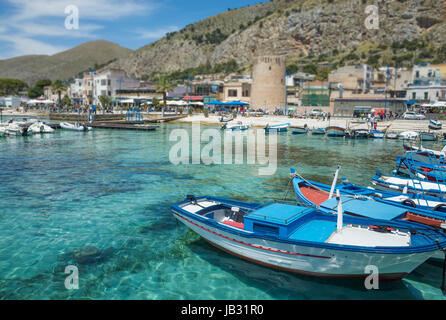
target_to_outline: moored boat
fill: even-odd
[[[81,123],[74,123],[74,124],[66,122],[61,122],[59,126],[63,129],[75,131],[89,131],[93,128],[87,126],[85,123],[79,124]]]
[[[399,134],[393,131],[389,132],[387,132],[385,136],[387,140],[388,139],[395,140],[399,138]]]
[[[330,126],[325,128],[326,134],[327,136],[332,137],[344,137],[346,134],[346,130],[343,128],[335,126]]]
[[[269,267],[292,272],[318,276],[363,278],[369,275],[366,267],[373,264],[380,269],[380,279],[392,280],[401,279],[440,250],[446,247],[446,236],[427,226],[423,228],[423,233],[411,232],[415,224],[405,221],[389,221],[344,215],[342,207],[342,197],[337,197],[336,215],[311,208],[277,203],[262,205],[211,197],[200,197],[188,196],[186,200],[179,202],[171,207],[173,213],[176,218],[211,244],[220,249],[241,258]]]
[[[439,121],[434,120],[430,120],[429,123],[428,128],[432,130],[441,130],[442,128],[442,123]]]
[[[369,131],[365,129],[353,129],[355,130],[351,130],[348,134],[348,138],[349,137],[353,139],[368,139],[370,134],[369,135]]]
[[[309,130],[307,125],[306,124],[302,127],[297,126],[293,126],[291,127],[292,131],[292,134],[298,135],[303,134],[307,134]]]
[[[425,148],[422,146],[419,147],[411,145],[404,144],[403,146],[405,151],[413,152],[412,153],[413,159],[420,162],[431,163],[435,161],[436,162],[441,164],[445,164],[446,163],[445,156],[446,146],[440,151],[435,150],[431,149]]]
[[[268,132],[287,132],[287,131],[291,124],[289,123],[285,123],[283,124],[274,125],[270,126],[268,123],[265,127],[265,131]]]
[[[55,130],[42,122],[38,122],[34,123],[28,127],[28,131],[34,133],[53,133]]]
[[[370,137],[370,138],[381,139],[383,139],[385,135],[385,132],[380,131],[376,130],[371,130],[369,131]]]
[[[437,134],[429,132],[420,132],[419,137],[421,141],[436,141],[440,138],[439,137]]]
[[[311,130],[311,134],[314,135],[325,135],[326,133],[326,132],[325,128],[315,128]]]
[[[414,140],[418,137],[418,133],[413,131],[406,131],[399,134],[399,139],[408,140]]]

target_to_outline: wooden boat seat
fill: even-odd
[[[328,200],[329,193],[306,186],[302,186],[301,185],[300,190],[305,197],[312,202],[318,205],[319,205],[327,200]]]

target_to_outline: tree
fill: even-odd
[[[61,80],[57,80],[52,84],[51,88],[53,92],[54,91],[58,93],[58,103],[60,106],[61,102],[61,96],[62,92],[66,90],[67,88],[62,82]]]
[[[17,95],[20,91],[24,90],[29,87],[26,83],[20,80],[16,79],[0,79],[0,95]]]
[[[42,96],[44,93],[43,88],[46,86],[50,86],[52,83],[52,81],[48,79],[41,79],[43,80],[39,80],[36,82],[34,87],[29,89],[28,92],[28,97],[31,98],[36,98]]]
[[[111,97],[110,97],[106,95],[102,95],[100,96],[99,97],[99,101],[101,105],[103,110],[107,109],[111,103],[112,101]]]
[[[174,86],[166,76],[160,76],[157,81],[156,84],[156,92],[164,94],[163,95],[163,103],[162,112],[164,118],[164,111],[167,104],[167,93],[173,89],[175,87]]]
[[[65,94],[62,100],[62,104],[67,106],[71,104],[71,100],[68,96],[68,95]]]

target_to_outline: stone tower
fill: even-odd
[[[284,56],[257,56],[254,61],[253,72],[252,76],[253,80],[251,98],[251,108],[258,109],[268,110],[272,112],[277,108],[285,106],[286,102],[286,86],[285,81],[286,61]]]

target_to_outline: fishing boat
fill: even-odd
[[[294,189],[297,199],[298,205],[311,206],[319,206],[330,198],[330,193],[333,187],[334,192],[339,190],[341,195],[346,195],[355,197],[360,200],[367,200],[368,199],[373,201],[372,206],[375,206],[374,202],[378,202],[387,205],[393,206],[394,209],[384,206],[380,207],[389,211],[394,210],[400,210],[397,208],[403,208],[412,212],[416,207],[418,216],[427,217],[425,224],[438,227],[441,223],[446,222],[446,194],[444,200],[431,196],[419,195],[412,193],[402,193],[390,190],[383,191],[368,187],[364,187],[353,184],[342,178],[342,182],[333,186],[305,179],[295,173],[295,169],[291,169]],[[406,217],[408,213],[404,215],[398,215],[394,217]],[[372,210],[371,213],[378,213],[380,210]],[[367,206],[364,201],[362,203]],[[360,202],[355,203],[360,204]]]
[[[303,134],[307,134],[309,131],[308,127],[306,124],[302,127],[295,126],[291,127],[292,130],[292,134],[298,135]]]
[[[327,136],[332,137],[344,137],[346,134],[346,130],[343,128],[335,126],[330,126],[325,129],[326,133]]]
[[[207,196],[199,197],[190,196],[171,207],[174,217],[215,247],[241,258],[269,267],[286,271],[324,277],[340,277],[363,278],[369,275],[366,267],[372,265],[379,267],[380,279],[393,280],[401,279],[440,250],[446,248],[446,236],[432,228],[425,226],[422,232],[413,232],[414,223],[405,221],[391,221],[344,215],[342,197],[335,197],[338,201],[334,214],[311,208],[280,203],[264,204],[255,204]]]
[[[235,123],[226,123],[220,128],[223,130],[239,131],[243,131],[249,129],[250,127],[251,126],[247,124],[243,124],[242,121],[238,121]]]
[[[408,140],[414,140],[418,137],[418,133],[413,131],[406,131],[399,134],[399,139]]]
[[[369,133],[370,138],[381,139],[383,139],[385,136],[386,135],[385,132],[380,131],[376,130],[370,130]]]
[[[369,135],[369,131],[365,129],[353,129],[355,130],[351,130],[348,134],[348,138],[349,137],[353,139],[368,139],[370,134]]]
[[[92,128],[87,126],[85,123],[80,124],[80,123],[77,122],[73,124],[71,123],[65,122],[61,122],[59,126],[63,129],[77,131],[88,131],[92,130]]]
[[[437,134],[429,132],[420,132],[419,137],[421,141],[435,141],[439,140],[439,136]]]
[[[265,127],[265,131],[268,132],[287,132],[287,131],[291,124],[289,123],[283,123],[285,124],[281,124],[270,126],[268,123]]]
[[[53,133],[55,130],[42,122],[37,122],[28,127],[28,131],[34,133]]]
[[[442,183],[446,183],[446,165],[442,164],[435,164],[423,162],[419,162],[414,159],[414,152],[407,152],[405,156],[397,156],[396,163],[396,174],[402,174],[417,178],[423,180],[437,182]]]
[[[403,146],[405,151],[412,152],[413,158],[415,160],[420,162],[429,163],[436,162],[442,164],[446,164],[445,156],[446,154],[446,146],[440,151],[425,148],[422,146],[418,147],[411,145],[404,144]]]
[[[385,136],[387,140],[388,139],[395,140],[399,138],[399,134],[397,132],[391,131],[392,132],[387,132]]]
[[[311,130],[311,134],[314,135],[325,135],[326,133],[326,132],[325,128],[315,128]]]
[[[442,123],[438,121],[434,120],[430,120],[429,123],[428,128],[432,130],[441,130],[442,128]]]
[[[445,184],[408,178],[404,177],[390,176],[382,175],[380,171],[377,171],[371,182],[373,187],[378,190],[389,191],[397,192],[407,194],[419,194],[438,198],[442,199],[445,198],[446,192],[446,186]]]

